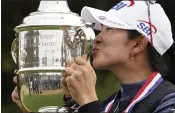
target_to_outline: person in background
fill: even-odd
[[[169,20],[161,6],[155,2],[145,1],[137,1],[131,0],[129,1],[122,1],[118,3],[107,12],[85,6],[82,10],[81,15],[82,19],[88,22],[95,23],[94,29],[100,31],[95,40],[94,41],[94,48],[92,53],[93,59],[92,65],[83,57],[77,57],[74,61],[69,63],[63,75],[62,84],[65,94],[64,99],[66,103],[66,106],[71,108],[73,112],[86,113],[151,113],[175,112],[175,86],[169,82],[163,79],[164,65],[160,65],[162,59],[162,55],[167,54],[171,54],[173,59],[175,56],[175,44],[172,37],[171,25]],[[111,95],[105,100],[100,102],[96,93],[96,75],[93,68],[100,69],[106,69],[110,70],[119,78],[121,87],[118,91]],[[15,89],[12,94],[12,98],[14,102],[18,102],[18,97]],[[76,102],[74,103],[69,103],[73,98]]]

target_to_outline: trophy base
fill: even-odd
[[[68,113],[68,108],[64,107],[54,106],[45,106],[47,107],[42,107],[38,109],[38,112],[41,113]]]

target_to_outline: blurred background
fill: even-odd
[[[2,102],[1,100],[2,113],[20,113],[20,111],[18,107],[12,101],[11,97],[11,93],[16,85],[13,83],[14,71],[17,67],[13,61],[12,57],[11,56],[11,44],[15,37],[15,33],[13,30],[13,28],[21,23],[23,18],[28,15],[28,14],[37,10],[40,0],[1,0],[2,14],[1,18],[2,22],[2,33],[1,43],[2,54],[1,65],[2,69],[1,76],[2,92],[1,96]],[[113,92],[117,89],[119,84],[117,79],[111,72],[107,71],[100,71],[96,70],[98,79],[97,84],[97,92],[100,98],[101,99],[106,98],[105,97]],[[79,14],[83,6],[89,6],[105,10],[109,10],[113,5],[120,1],[121,0],[68,0],[68,3],[71,10]],[[175,35],[175,15],[174,0],[157,0],[157,2],[161,4],[169,18],[171,22],[172,26],[173,35]],[[175,77],[166,77],[173,83],[175,83]]]

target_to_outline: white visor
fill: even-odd
[[[85,6],[82,10],[81,15],[82,19],[85,21],[92,22],[90,23],[95,23],[94,29],[99,30],[101,30],[101,24],[102,24],[108,27],[115,28],[125,29],[130,30],[134,30],[134,28],[133,28],[128,24],[123,21],[114,15],[113,13],[104,11],[102,10],[97,9]]]

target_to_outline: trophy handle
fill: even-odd
[[[15,38],[12,43],[11,48],[11,54],[13,59],[16,64],[17,64],[17,58],[19,46],[18,43],[18,41],[19,43],[18,38]]]
[[[87,59],[89,59],[89,57],[90,57],[93,50],[93,43],[95,38],[95,34],[92,28],[94,26],[90,23],[86,23],[85,26],[80,27],[78,28],[76,33],[75,36],[78,36],[83,37],[88,41],[87,44],[86,49],[85,47],[84,55],[87,55]]]
[[[12,43],[11,48],[11,54],[13,59],[16,64],[17,64],[18,53],[19,47],[19,42],[18,38],[16,38],[15,38]],[[16,103],[19,108],[20,108],[23,113],[29,113],[29,112],[22,104],[22,103]],[[19,90],[20,86],[19,81],[19,76],[17,76],[17,81],[18,93],[20,98],[20,88]],[[14,72],[16,75],[18,75],[18,70],[17,68]],[[17,37],[17,35],[15,36]],[[21,102],[21,98],[20,101]]]

